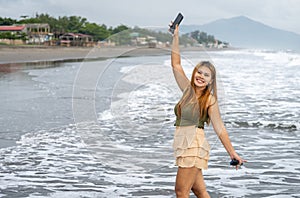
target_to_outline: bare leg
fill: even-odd
[[[198,169],[198,172],[193,185],[192,188],[193,193],[198,197],[196,198],[210,198],[210,197],[206,189],[206,187],[203,176],[202,171],[201,169]]]
[[[190,191],[196,180],[196,176],[198,175],[199,169],[195,168],[196,167],[187,168],[183,168],[179,167],[177,173],[176,179],[175,190],[177,198],[187,198],[189,197]]]

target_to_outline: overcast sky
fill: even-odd
[[[222,18],[228,18],[243,15],[260,22],[273,27],[290,31],[300,34],[300,0],[183,0],[99,0],[0,0],[0,16],[18,19],[23,15],[35,16],[35,13],[47,13],[53,17],[64,16],[70,16],[75,15],[87,18],[89,22],[94,22],[98,24],[103,24],[114,27],[121,24],[127,25],[131,27],[136,25],[142,27],[148,26],[153,27],[163,27],[168,25],[170,21],[174,19],[178,12],[182,12],[185,17],[183,23],[187,25],[192,24],[201,25]]]

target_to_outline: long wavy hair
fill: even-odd
[[[216,75],[216,71],[214,65],[208,61],[202,61],[196,65],[192,73],[191,81],[190,82],[190,86],[185,90],[183,95],[181,99],[178,104],[177,113],[180,117],[181,115],[181,107],[189,103],[195,103],[198,105],[194,105],[194,109],[193,110],[194,112],[198,110],[200,116],[200,120],[202,120],[206,117],[208,117],[207,121],[206,121],[208,125],[210,122],[210,118],[206,115],[208,115],[208,110],[210,106],[210,102],[209,100],[211,95],[214,96],[216,102],[217,100],[217,90]],[[211,72],[211,81],[208,86],[204,89],[200,97],[197,98],[195,93],[196,89],[196,85],[194,83],[195,77],[195,73],[198,72],[198,71],[200,67],[207,67]]]

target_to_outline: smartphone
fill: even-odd
[[[230,165],[233,166],[237,166],[239,163],[239,161],[235,159],[233,159],[230,161]],[[240,164],[243,165],[243,163]]]
[[[174,33],[174,31],[177,24],[179,25],[183,19],[183,15],[180,13],[179,12],[173,23],[170,27],[169,30],[173,35]]]

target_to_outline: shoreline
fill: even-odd
[[[104,59],[120,57],[150,56],[168,55],[171,51],[170,47],[157,48],[153,48],[134,46],[128,46],[106,47],[65,47],[33,46],[0,46],[0,66],[3,65],[23,63],[45,62],[48,61],[74,61],[100,59]],[[190,51],[214,51],[235,50],[235,48],[230,48],[218,49],[214,48],[188,47],[181,47],[181,52]]]

